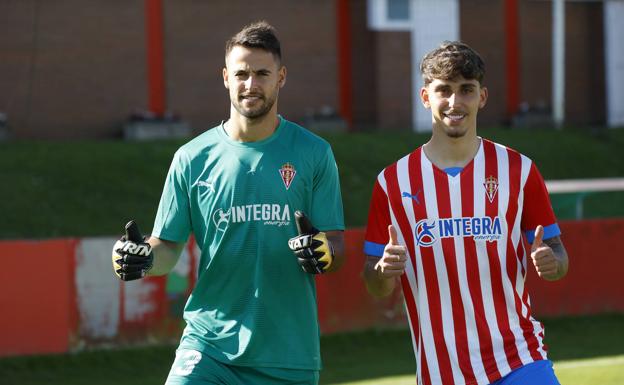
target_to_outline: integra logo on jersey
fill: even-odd
[[[263,222],[264,225],[281,226],[286,226],[290,224],[290,210],[287,204],[282,206],[278,204],[248,204],[250,205],[233,206],[226,210],[220,209],[216,210],[213,214],[213,221],[218,231],[225,231],[229,223],[258,222]]]
[[[415,232],[417,245],[425,247],[431,247],[439,238],[464,237],[471,237],[476,241],[493,241],[498,240],[502,237],[501,223],[499,217],[492,218],[488,217],[463,217],[461,218],[425,219],[418,222],[415,227]]]

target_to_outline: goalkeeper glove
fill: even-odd
[[[113,269],[116,275],[123,281],[128,281],[143,278],[153,266],[153,254],[151,245],[145,241],[139,230],[138,226],[134,221],[130,221],[125,227],[125,235],[120,238],[114,245],[112,253],[112,259]]]
[[[325,273],[333,261],[334,257],[334,251],[325,234],[314,227],[304,213],[297,211],[295,213],[295,219],[299,235],[290,239],[287,243],[296,256],[299,264],[305,272],[312,274]]]

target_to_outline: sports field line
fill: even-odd
[[[558,361],[554,363],[554,369],[567,369],[585,367],[594,367],[611,366],[620,365],[624,366],[624,355],[619,355],[617,356],[603,357],[597,358],[585,359]]]

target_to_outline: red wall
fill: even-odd
[[[58,353],[95,343],[80,332],[75,279],[76,253],[77,239],[59,239],[42,241],[0,241],[0,258],[2,266],[0,272],[0,356],[27,354]],[[556,282],[547,282],[537,278],[533,268],[529,265],[528,286],[534,311],[538,317],[609,312],[624,312],[624,286],[621,281],[624,270],[624,219],[571,221],[560,223],[563,234],[562,238],[569,254],[570,268],[567,278]],[[362,228],[346,231],[347,262],[339,272],[317,277],[319,316],[323,333],[330,333],[368,328],[406,325],[401,294],[398,290],[386,299],[375,299],[367,294],[361,276],[364,259],[361,250],[364,236]],[[145,325],[121,323],[122,332],[105,343],[110,344],[123,339],[128,330],[154,337],[154,330],[169,330],[168,337],[180,332],[180,317],[171,315],[162,289],[154,291],[152,295],[158,297],[159,305],[154,317],[145,320]],[[159,287],[164,287],[164,282],[159,282]],[[122,289],[120,299],[125,295]]]
[[[347,258],[344,266],[337,272],[317,277],[317,295],[321,328],[323,333],[358,330],[380,326],[406,325],[402,295],[400,290],[396,290],[390,297],[382,299],[375,299],[367,293],[361,273],[364,265],[364,259],[362,251],[364,239],[364,230],[359,229],[355,230],[347,230],[345,234],[345,243]]]
[[[624,219],[619,219],[605,220],[567,221],[560,223],[562,239],[568,253],[570,263],[568,275],[560,281],[548,282],[537,277],[534,268],[529,268],[527,282],[535,314],[539,315],[553,316],[575,314],[591,314],[616,311],[624,313]]]
[[[70,340],[70,334],[76,325],[76,311],[73,278],[73,256],[75,241],[70,239],[59,240],[0,242],[0,256],[2,268],[0,270],[0,308],[2,312],[0,319],[0,356],[33,353],[59,353],[68,351]]]

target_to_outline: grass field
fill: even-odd
[[[161,346],[134,349],[98,351],[52,356],[6,358],[0,360],[0,383],[4,385],[83,385],[143,385],[162,384],[171,364],[175,346]],[[549,356],[555,363],[555,369],[562,385],[624,385],[624,314],[610,315],[559,318],[542,320],[546,326],[546,343],[551,346]],[[408,330],[389,331],[374,331],[326,336],[321,338],[324,369],[321,375],[321,384],[330,385],[415,385],[415,364]]]
[[[135,218],[146,233],[151,229],[166,172],[174,152],[183,142],[178,140],[135,143],[116,141],[37,142],[0,142],[0,177],[4,188],[0,189],[0,211],[4,217],[0,224],[0,239],[117,235],[127,219]],[[567,129],[563,131],[516,129],[484,129],[480,134],[515,148],[535,160],[546,179],[624,176],[624,129],[612,130]],[[427,141],[429,134],[395,133],[324,134],[332,146],[339,166],[347,227],[364,226],[367,216],[369,199],[375,177],[381,169]],[[624,216],[624,192],[589,195],[585,201],[585,210],[588,217],[603,217]],[[560,219],[565,219],[573,210],[574,198],[556,197],[554,204]]]

